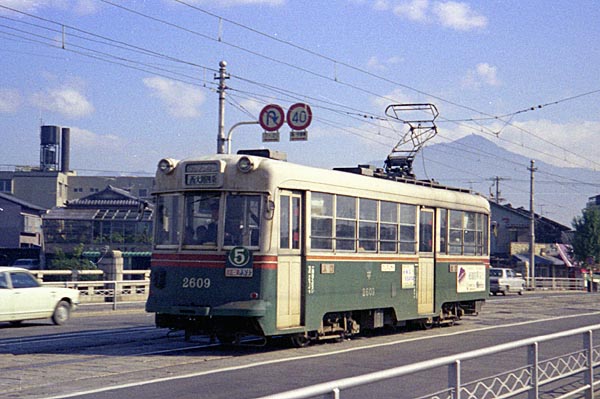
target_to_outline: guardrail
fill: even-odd
[[[118,302],[144,301],[147,299],[149,288],[150,274],[150,270],[133,270],[123,271],[124,277],[128,276],[132,279],[113,281],[101,280],[105,273],[101,270],[30,270],[31,273],[46,286],[58,286],[78,289],[80,293],[80,303],[95,303],[108,302],[112,303],[112,307],[116,310]],[[44,276],[69,276],[69,281],[44,281]],[[93,276],[100,278],[96,280],[81,280],[81,276]]]
[[[582,291],[587,289],[587,281],[582,278],[566,278],[544,277],[535,277],[535,289],[544,290],[563,290]],[[526,286],[530,288],[530,278],[525,278],[526,282],[527,282]]]
[[[599,347],[593,345],[593,332],[600,329],[600,324],[494,346],[460,354],[417,363],[354,377],[342,379],[263,397],[258,399],[304,399],[318,396],[340,399],[342,391],[395,378],[406,376],[443,367],[447,368],[448,381],[446,389],[418,397],[418,399],[463,398],[474,398],[481,399],[527,397],[531,399],[543,397],[543,389],[551,384],[562,386],[561,392],[567,392],[559,396],[551,397],[564,399],[576,396],[590,398],[594,398],[594,390],[600,385],[600,381],[594,381],[594,369],[600,365],[600,354]],[[526,365],[513,370],[467,382],[461,366],[467,360],[483,358],[500,353],[520,349],[525,351]],[[540,344],[564,338],[581,336],[582,347],[577,351],[541,360]],[[401,386],[397,385],[396,390],[401,391]],[[563,383],[568,379],[568,384]]]

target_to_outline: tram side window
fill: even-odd
[[[198,193],[186,194],[185,201],[185,227],[184,244],[189,245],[206,245],[215,246],[217,242],[218,234],[219,206],[220,198],[220,193],[216,192],[204,192]]]
[[[359,201],[359,249],[362,251],[373,252],[377,250],[377,205],[378,201],[374,200],[361,198]]]
[[[336,250],[351,251],[356,251],[356,198],[338,195],[336,203]]]
[[[477,214],[478,218],[477,225],[481,227],[477,234],[477,239],[476,243],[479,249],[478,254],[481,255],[488,255],[488,217],[483,214]]]
[[[449,247],[449,254],[462,254],[463,232],[463,211],[459,211],[451,210],[450,212],[449,210],[450,216]]]
[[[300,197],[296,196],[282,195],[280,197],[280,249],[300,249]]]
[[[468,255],[474,255],[477,253],[476,240],[476,233],[477,235],[476,226],[476,214],[471,212],[464,212],[465,219],[464,224],[465,225],[464,238],[464,243],[463,254]]]
[[[487,216],[479,213],[449,210],[450,218],[449,240],[448,253],[452,254],[473,255],[487,255]]]
[[[317,249],[332,250],[333,225],[333,195],[324,193],[313,192],[311,196],[311,249]]]
[[[448,219],[447,221],[448,214],[448,210],[444,209],[440,209],[439,215],[440,221],[439,219],[440,227],[440,236],[439,240],[440,250],[439,248],[440,253],[447,253],[448,247],[447,249],[448,226]]]
[[[398,204],[390,202],[382,201],[380,204],[380,224],[379,228],[380,246],[380,251],[384,252],[397,253],[398,237]]]
[[[227,196],[227,202],[225,216],[225,237],[224,245],[259,246],[259,239],[261,207],[261,195],[233,195],[231,194]]]
[[[158,197],[157,201],[156,234],[155,244],[160,245],[178,245],[180,233],[179,220],[180,211],[179,208],[179,196],[175,195],[163,195]]]
[[[416,213],[417,207],[413,205],[401,204],[400,207],[400,253],[414,254],[416,250]]]

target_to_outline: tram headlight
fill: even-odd
[[[169,158],[165,158],[160,160],[158,164],[158,168],[162,173],[167,174],[171,173],[174,169],[175,167],[175,163],[173,159]]]
[[[254,168],[254,164],[252,160],[250,158],[246,157],[241,157],[237,164],[238,171],[239,170],[244,173],[251,172]]]

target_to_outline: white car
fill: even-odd
[[[79,303],[79,290],[59,287],[42,286],[34,276],[28,270],[21,268],[0,266],[0,322],[9,322],[16,325],[26,320],[51,318],[54,324],[61,325],[66,322]]]
[[[524,279],[516,274],[513,269],[505,268],[490,268],[489,273],[489,281],[490,293],[494,295],[500,294],[505,295],[509,292],[516,292],[521,296],[526,283]]]

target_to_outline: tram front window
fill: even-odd
[[[241,246],[258,246],[259,242],[261,199],[261,195],[230,195],[227,196],[225,218],[225,226],[224,245]]]
[[[156,233],[156,237],[155,241],[156,245],[178,245],[180,236],[179,221],[180,214],[179,209],[179,197],[175,195],[163,195],[158,197],[157,202]]]
[[[185,198],[185,226],[184,245],[199,245],[216,246],[218,237],[220,193],[212,192],[203,192],[199,193],[187,194]]]

